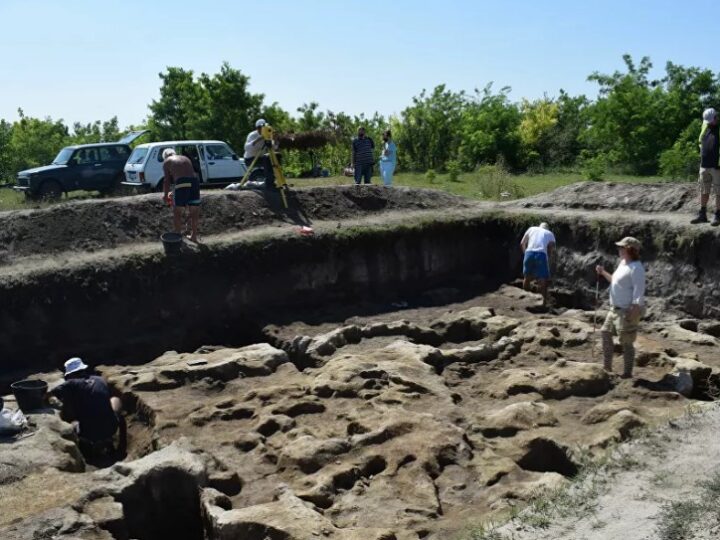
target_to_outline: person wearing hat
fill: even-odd
[[[62,416],[69,421],[74,421],[79,437],[81,450],[86,457],[91,457],[94,449],[112,447],[112,438],[120,427],[119,451],[124,452],[126,444],[126,432],[124,420],[121,415],[121,403],[118,397],[112,397],[108,383],[101,377],[90,374],[88,366],[79,358],[75,357],[65,362],[64,382],[50,391],[50,395],[62,401]]]
[[[640,259],[641,242],[635,238],[631,237],[625,237],[616,243],[621,259],[615,272],[611,274],[600,265],[596,266],[596,273],[610,282],[610,300],[611,308],[601,329],[604,366],[607,371],[612,371],[613,353],[613,335],[617,335],[623,350],[624,365],[623,378],[628,378],[632,377],[635,353],[634,346],[640,319],[644,313],[645,277],[645,271]]]
[[[532,278],[538,281],[541,294],[543,298],[543,306],[547,305],[548,287],[550,276],[549,258],[552,256],[555,248],[555,238],[547,223],[543,222],[538,226],[532,226],[525,233],[521,241],[520,246],[524,255],[523,260],[523,286],[524,290],[529,290]]]
[[[692,224],[704,223],[708,222],[707,213],[707,207],[711,191],[715,191],[715,211],[712,226],[720,226],[720,170],[719,166],[720,154],[720,126],[718,122],[718,115],[714,108],[708,108],[703,113],[703,123],[699,141],[701,156],[699,175],[700,209],[697,217],[691,220]]]
[[[259,157],[255,165],[263,167],[265,174],[265,188],[270,189],[274,188],[274,172],[270,158],[265,153],[266,142],[262,135],[262,130],[268,123],[263,119],[258,119],[255,124],[256,129],[248,134],[244,148],[244,160],[247,167],[251,166],[256,157]],[[277,143],[273,141],[274,148],[277,149]]]

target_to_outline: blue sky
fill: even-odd
[[[623,67],[621,55],[650,56],[660,77],[666,61],[720,70],[717,28],[704,29],[718,6],[708,0],[686,4],[673,0],[538,1],[402,0],[389,1],[273,0],[264,1],[108,0],[0,0],[0,118],[15,120],[19,106],[29,115],[84,122],[118,116],[121,126],[141,122],[147,114],[147,106],[159,93],[158,73],[171,65],[214,74],[225,60],[251,77],[251,89],[292,112],[304,102],[318,101],[321,108],[357,114],[397,114],[423,89],[444,83],[454,90],[473,90],[493,81],[496,88],[511,86],[513,99],[555,96],[561,87],[572,94],[596,95],[596,86],[585,79],[593,71],[610,72]]]

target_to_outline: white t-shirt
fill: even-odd
[[[555,238],[552,232],[539,226],[533,226],[528,229],[524,235],[523,240],[527,239],[527,246],[526,251],[535,251],[547,253],[547,246],[551,243],[555,243]]]
[[[257,154],[261,152],[263,148],[263,144],[256,144],[257,142],[262,136],[257,130],[253,130],[255,131],[250,132],[246,140],[244,147],[244,157],[249,158],[254,158]]]
[[[645,282],[645,273],[643,265],[640,261],[634,261],[627,263],[622,259],[617,268],[613,274],[610,287],[610,302],[613,307],[626,308],[633,304],[644,305]]]

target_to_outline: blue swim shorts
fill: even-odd
[[[546,253],[539,251],[527,251],[524,256],[523,267],[523,272],[524,276],[539,279],[549,279],[550,275],[549,267]]]

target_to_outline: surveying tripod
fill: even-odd
[[[241,187],[245,186],[249,179],[250,173],[258,160],[263,154],[264,149],[267,150],[272,167],[275,185],[280,193],[284,208],[288,208],[286,193],[289,189],[276,153],[273,147],[273,139],[274,131],[272,127],[266,124],[261,128],[261,135],[264,140],[263,150],[256,155],[246,172],[240,183]]]

